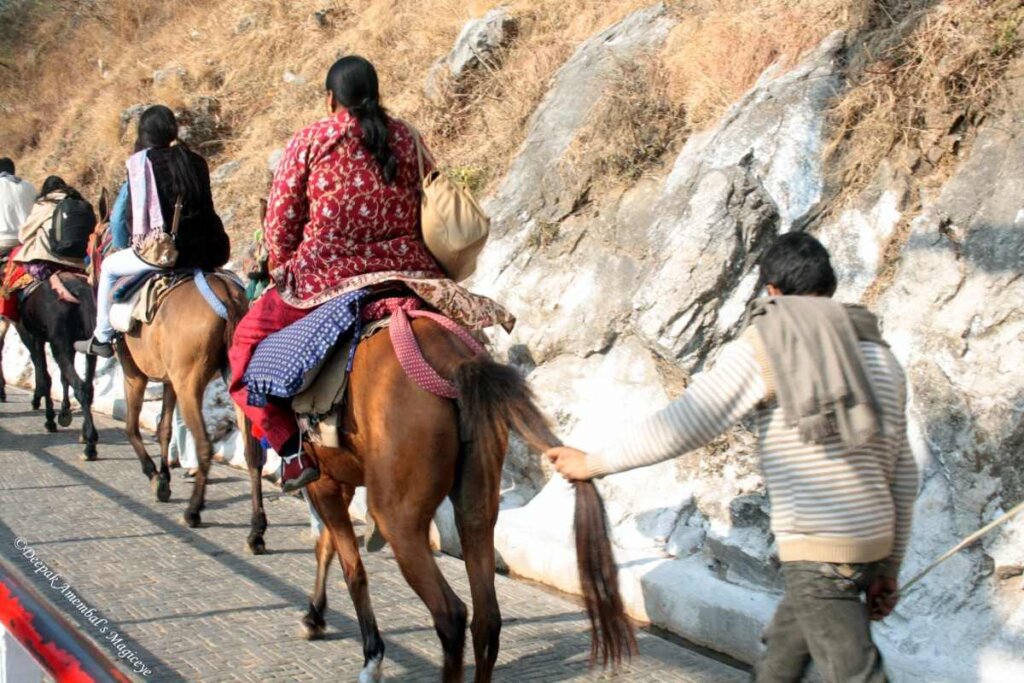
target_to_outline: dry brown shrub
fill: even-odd
[[[657,56],[648,54],[619,64],[611,77],[605,94],[570,147],[566,163],[572,173],[584,184],[622,181],[633,183],[660,161],[665,153],[676,146],[685,136],[687,129],[686,115],[681,105],[675,103],[669,95],[664,62]]]
[[[963,136],[983,118],[1003,88],[1002,75],[1024,47],[1021,31],[1024,9],[1020,0],[949,0],[886,30],[896,35],[885,50],[869,63],[830,113],[834,132],[827,154],[833,169],[834,181],[845,198],[850,198],[869,184],[883,159],[892,158],[903,164],[903,170],[922,176],[934,171],[945,155],[958,152]],[[910,26],[910,35],[898,35]]]

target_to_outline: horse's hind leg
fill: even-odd
[[[501,469],[506,441],[501,439],[499,453],[480,453],[472,446],[464,456],[455,487],[450,496],[454,504],[455,518],[471,589],[473,612],[471,626],[476,667],[474,679],[476,683],[487,683],[491,680],[498,653],[502,621],[495,589],[494,527],[497,520],[499,506]]]
[[[57,431],[53,402],[51,394],[52,382],[49,374],[45,349],[45,341],[29,336],[30,342],[28,346],[35,371],[35,389],[32,404],[34,409],[39,409],[41,401],[45,406],[45,427],[47,431],[52,433]]]
[[[79,377],[74,364],[74,351],[69,340],[64,339],[50,344],[61,375],[61,379],[64,389],[60,424],[65,427],[71,423],[71,413],[68,392],[69,385],[73,389],[76,400],[80,403],[83,413],[83,434],[95,434],[95,428],[92,422],[91,409],[91,391]],[[96,460],[96,441],[95,436],[92,440],[86,439],[86,447],[82,457],[86,461]],[[64,418],[65,409],[67,413],[66,422]]]
[[[62,399],[60,409],[57,416],[57,422],[60,427],[69,427],[72,421],[72,413],[70,399],[70,385],[67,374],[62,368],[61,374],[62,392]]]
[[[10,325],[10,322],[5,318],[0,318],[0,402],[6,402],[7,398],[6,391],[6,381],[3,373],[2,360],[5,339]]]
[[[250,534],[247,540],[247,546],[252,553],[257,555],[265,553],[265,545],[264,536],[267,526],[267,520],[263,505],[262,484],[263,451],[261,445],[251,434],[252,430],[251,424],[244,416],[241,410],[236,407],[236,417],[238,427],[242,434],[244,453],[250,477],[250,485],[252,509]]]
[[[324,476],[306,488],[312,502],[322,520],[333,544],[334,551],[340,556],[347,586],[357,614],[363,641],[364,655],[364,667],[359,676],[360,683],[381,680],[381,669],[385,648],[379,633],[369,594],[366,573],[359,554],[358,544],[348,511],[353,492],[352,488]],[[309,611],[303,621],[309,634],[323,633],[323,611],[326,607],[326,590],[327,568],[333,554],[323,544],[326,534],[322,533],[317,548],[318,569],[316,590],[311,599]],[[311,631],[308,620],[312,615],[314,624]]]
[[[177,388],[181,391],[178,396],[181,413],[195,443],[199,466],[195,478],[194,489],[184,516],[185,523],[191,528],[197,528],[201,522],[201,513],[205,503],[205,492],[212,455],[212,446],[207,433],[202,413],[202,406],[205,384],[200,381],[197,373],[187,376],[187,381]]]
[[[170,498],[171,493],[170,480],[169,451],[174,411],[176,403],[176,395],[173,387],[168,381],[163,384],[163,395],[161,416],[157,432],[161,455],[159,472],[150,482],[158,502],[167,502]]]

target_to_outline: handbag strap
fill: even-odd
[[[178,195],[175,202],[174,212],[173,216],[171,229],[170,233],[172,237],[176,237],[178,233],[181,213],[183,205],[183,201],[181,195]]]
[[[403,120],[398,120],[409,130],[412,135],[417,154],[417,162],[419,177],[421,183],[425,179],[424,162],[425,157],[429,158],[432,164],[436,167],[436,163],[430,154],[426,150],[421,137],[417,129],[407,122]]]

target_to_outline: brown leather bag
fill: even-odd
[[[417,160],[421,185],[421,225],[423,238],[428,249],[451,279],[457,282],[467,279],[475,271],[477,259],[488,238],[490,221],[470,192],[436,169],[428,174],[424,174],[424,158],[427,154],[417,131],[406,123],[413,136],[417,151]]]
[[[176,264],[179,255],[176,243],[182,207],[182,199],[180,194],[176,200],[170,233],[163,230],[154,230],[135,251],[139,258],[148,264],[160,268],[173,268]]]

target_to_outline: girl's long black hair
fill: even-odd
[[[144,111],[139,120],[135,151],[158,148],[170,148],[169,167],[173,189],[176,194],[181,196],[185,203],[202,198],[203,190],[200,180],[190,158],[187,146],[178,140],[178,123],[172,110],[162,105],[152,105]]]
[[[358,119],[363,133],[363,143],[378,163],[385,182],[391,185],[397,173],[397,160],[388,143],[388,118],[386,110],[380,105],[379,84],[377,73],[372,64],[364,58],[357,56],[346,56],[336,62],[329,70],[326,80],[326,87],[334,96],[338,103]]]
[[[54,192],[62,192],[68,197],[79,200],[83,199],[82,195],[75,189],[70,186],[60,177],[55,175],[51,175],[46,178],[42,186],[39,194],[37,200],[41,199]]]

